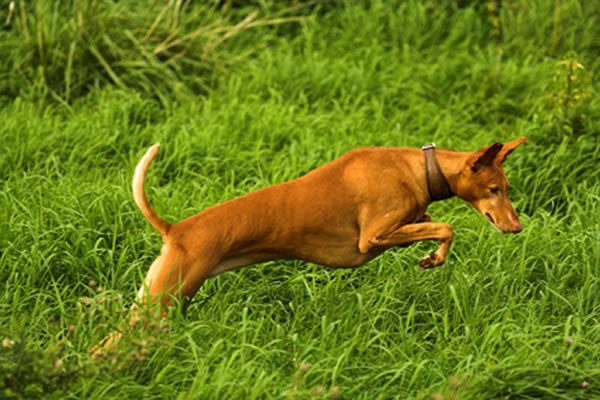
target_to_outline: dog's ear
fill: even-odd
[[[520,138],[515,140],[504,144],[502,148],[497,157],[497,161],[501,164],[503,164],[509,154],[516,148],[521,144],[523,143],[527,144],[528,142],[527,138],[526,137],[522,137]]]
[[[477,172],[482,168],[487,166],[491,166],[494,162],[497,156],[503,148],[503,144],[499,143],[495,143],[487,147],[474,153],[467,161],[467,165],[472,172]]]

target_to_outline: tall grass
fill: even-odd
[[[253,35],[258,40],[238,42],[234,52],[224,47],[247,30],[297,21],[301,19],[286,14],[299,8],[280,8],[268,17],[261,15],[260,9],[222,7],[216,2],[163,1],[131,2],[73,0],[62,2],[35,0],[11,2],[16,10],[7,20],[7,31],[0,33],[0,52],[5,55],[0,67],[0,94],[13,97],[17,94],[39,97],[49,97],[68,102],[88,92],[91,88],[109,83],[120,88],[129,88],[157,98],[164,102],[177,96],[182,91],[205,92],[213,75],[225,73],[229,67],[268,44],[269,34]]]
[[[499,12],[503,35],[490,35],[489,15],[476,4],[449,7],[445,3],[408,1],[395,4],[374,1],[315,10],[281,38],[266,30],[255,31],[256,40],[272,43],[228,73],[216,76],[207,95],[182,94],[164,103],[139,88],[97,87],[68,107],[63,102],[44,104],[24,94],[0,110],[0,341],[0,397],[77,398],[169,398],[202,399],[242,398],[455,399],[519,398],[600,399],[600,269],[600,169],[600,107],[593,7],[587,2],[504,2]],[[429,208],[434,220],[452,223],[456,236],[447,265],[433,271],[418,271],[417,261],[436,244],[426,243],[387,252],[361,269],[330,270],[297,261],[275,262],[222,275],[204,284],[185,316],[173,309],[166,326],[152,326],[132,332],[116,356],[94,362],[86,351],[119,323],[150,263],[160,250],[160,238],[134,207],[129,188],[132,170],[146,147],[160,140],[162,150],[149,171],[146,190],[160,216],[175,222],[214,204],[267,185],[295,178],[352,148],[365,145],[418,146],[431,141],[442,147],[469,150],[524,135],[531,141],[508,157],[506,170],[525,230],[520,235],[502,235],[459,199],[434,204]],[[590,95],[571,105],[565,120],[561,93],[565,93],[563,60],[577,60],[585,69],[576,84]],[[254,36],[238,35],[243,49]],[[558,5],[561,17],[552,22]]]

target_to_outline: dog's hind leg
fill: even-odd
[[[152,264],[138,293],[136,301],[136,308],[140,308],[140,311],[152,311],[152,318],[160,318],[166,316],[168,307],[172,306],[180,300],[188,300],[192,298],[206,279],[211,275],[212,270],[220,261],[211,246],[204,246],[204,251],[195,250],[192,254],[183,247],[173,243],[168,243],[163,246],[162,253]],[[137,321],[131,320],[129,324],[134,325]]]
[[[212,270],[219,260],[214,254],[214,249],[205,248],[204,257],[199,257],[197,253],[192,254],[186,251],[183,247],[176,244],[167,243],[163,246],[162,253],[152,264],[137,295],[135,304],[131,307],[128,320],[121,324],[118,329],[107,336],[96,346],[91,351],[93,355],[99,356],[114,348],[126,330],[135,327],[139,322],[144,324],[166,317],[169,307],[175,305],[180,300],[191,299],[203,283],[211,274]]]

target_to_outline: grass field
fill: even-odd
[[[163,96],[182,76],[165,74],[157,95],[153,87],[96,83],[71,100],[60,88],[19,75],[19,86],[9,82],[16,70],[0,59],[5,95],[0,112],[0,380],[0,398],[289,399],[389,399],[600,398],[600,104],[598,82],[600,67],[600,24],[594,2],[505,1],[500,12],[476,3],[461,8],[449,2],[350,2],[302,9],[303,20],[241,32],[224,50],[232,54],[252,43],[262,43],[251,55],[224,69],[213,69],[200,90],[178,90],[175,100]],[[167,325],[134,331],[115,357],[91,361],[87,351],[120,322],[152,260],[160,251],[160,238],[135,207],[130,190],[133,168],[149,144],[161,142],[161,151],[148,172],[146,190],[155,209],[168,221],[178,221],[209,206],[258,188],[292,179],[358,146],[420,146],[433,140],[439,147],[469,150],[524,136],[531,141],[510,155],[506,169],[524,229],[520,235],[502,235],[459,198],[433,204],[428,211],[436,221],[452,223],[456,237],[448,262],[440,269],[420,271],[417,260],[436,245],[430,242],[388,252],[358,270],[331,270],[297,261],[272,262],[219,276],[205,283],[185,315],[174,309]],[[160,81],[160,67],[143,79]]]

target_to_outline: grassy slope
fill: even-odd
[[[526,229],[518,236],[500,235],[463,202],[455,199],[429,208],[435,220],[453,223],[457,236],[448,264],[438,270],[422,272],[416,268],[419,257],[434,246],[429,243],[389,252],[359,270],[330,270],[298,262],[276,262],[219,276],[205,284],[184,319],[175,312],[169,333],[147,332],[158,341],[142,363],[118,361],[115,367],[75,376],[68,389],[76,398],[205,398],[324,397],[337,385],[344,398],[456,396],[462,398],[535,397],[600,398],[600,328],[599,170],[599,103],[593,85],[586,87],[594,96],[581,111],[575,135],[562,141],[545,119],[547,94],[551,94],[557,59],[548,56],[574,47],[588,70],[598,70],[598,60],[585,50],[589,15],[573,6],[557,48],[552,50],[544,32],[550,11],[529,10],[528,24],[506,15],[506,41],[501,47],[487,36],[484,19],[469,8],[452,14],[409,4],[398,10],[376,5],[369,9],[350,7],[307,21],[293,41],[282,40],[238,72],[222,78],[211,96],[187,100],[167,111],[134,94],[104,89],[68,110],[43,108],[18,100],[1,111],[0,272],[0,321],[5,337],[24,340],[33,352],[67,337],[62,359],[67,366],[86,360],[86,351],[120,320],[116,310],[129,303],[151,260],[159,253],[160,239],[135,208],[129,190],[132,168],[148,144],[161,141],[161,154],[150,169],[147,188],[158,213],[173,221],[250,190],[296,177],[354,147],[365,145],[419,146],[433,140],[440,146],[468,150],[526,134],[532,143],[516,151],[507,162],[507,173],[514,189],[512,195]],[[91,278],[106,290],[99,294],[87,284]],[[311,365],[303,377],[296,369],[302,361]],[[592,383],[586,392],[579,388],[583,379]],[[324,395],[315,394],[315,385],[324,385]],[[124,299],[104,301],[120,294]]]

